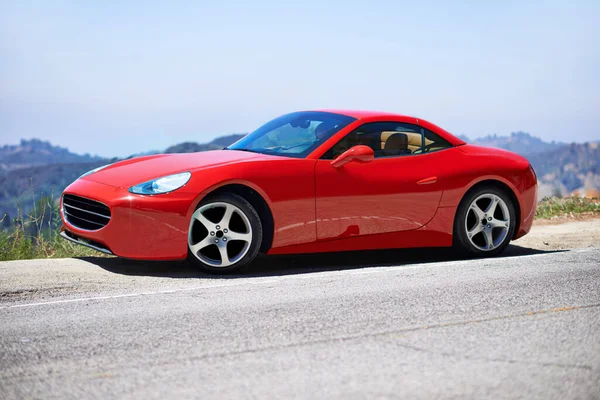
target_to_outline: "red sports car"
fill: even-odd
[[[471,145],[423,119],[387,113],[356,111],[305,111],[284,115],[266,124],[223,150],[187,154],[155,155],[122,161],[90,171],[71,184],[62,195],[61,212],[64,224],[61,234],[64,238],[100,251],[126,258],[155,260],[186,259],[209,272],[230,272],[250,263],[258,253],[283,254],[393,248],[454,246],[468,255],[493,256],[503,251],[511,240],[525,235],[531,228],[537,202],[537,182],[534,170],[525,158],[507,151]]]

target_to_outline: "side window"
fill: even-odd
[[[445,140],[434,133],[419,126],[411,124],[394,122],[377,122],[364,124],[343,138],[337,143],[327,152],[323,155],[322,159],[333,159],[352,147],[358,145],[365,145],[371,147],[374,152],[375,158],[390,157],[394,157],[438,151],[453,146]]]
[[[424,145],[424,152],[427,153],[433,152],[453,147],[449,142],[444,139],[436,134],[424,128],[424,134],[425,138]]]

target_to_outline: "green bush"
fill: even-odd
[[[555,216],[588,213],[600,214],[600,199],[595,198],[591,199],[576,197],[561,198],[557,197],[547,197],[538,203],[536,211],[536,218],[543,219],[548,219]]]
[[[16,218],[10,220],[6,214],[0,221],[0,226],[6,227],[0,231],[0,261],[17,260],[41,258],[56,258],[90,256],[102,256],[102,254],[93,250],[65,240],[59,235],[62,222],[60,218],[58,201],[52,196],[43,196],[36,200],[32,192],[33,210],[31,214],[23,215],[21,205],[17,203],[18,214]]]

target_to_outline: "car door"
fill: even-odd
[[[315,165],[315,180],[317,239],[322,240],[412,230],[423,226],[433,217],[437,209],[442,193],[441,186],[437,179],[442,157],[433,153],[423,152],[427,145],[423,129],[416,125],[391,122],[378,122],[363,125],[338,142]],[[332,165],[332,160],[346,149],[359,144],[367,145],[374,150],[375,156],[373,161],[366,163],[349,163],[337,168]]]

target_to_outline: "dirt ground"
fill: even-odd
[[[536,220],[529,234],[511,243],[519,246],[543,250],[554,250],[580,248],[600,247],[600,216],[592,214],[587,215],[567,216],[558,217],[547,220]]]

